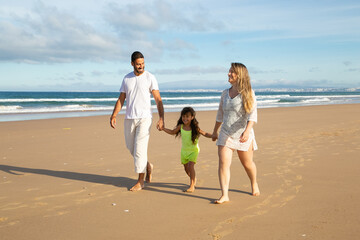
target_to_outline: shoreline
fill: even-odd
[[[11,239],[161,239],[284,239],[355,239],[360,236],[359,221],[360,208],[357,203],[360,199],[359,183],[360,123],[360,104],[344,104],[279,108],[258,108],[258,122],[254,128],[259,150],[255,151],[254,160],[257,166],[261,197],[252,197],[249,180],[238,159],[234,155],[231,169],[230,202],[222,205],[211,204],[220,194],[217,172],[218,158],[215,143],[203,137],[199,140],[201,151],[195,168],[198,180],[195,192],[191,194],[181,192],[190,183],[179,160],[181,141],[155,129],[158,116],[154,113],[149,148],[149,157],[154,166],[153,182],[146,185],[142,191],[134,193],[127,190],[136,182],[137,176],[134,172],[132,159],[126,148],[122,129],[124,115],[119,115],[116,130],[110,128],[108,116],[77,117],[7,122],[0,122],[0,234],[4,240]],[[197,111],[197,118],[201,129],[211,132],[215,121],[216,111]],[[179,112],[165,112],[165,125],[170,128],[174,126],[179,116]]]
[[[0,114],[0,123],[7,122],[27,121],[34,120],[46,120],[55,119],[72,118],[85,117],[106,116],[111,115],[111,111],[105,113],[104,111],[91,111],[73,112],[69,112],[63,111],[65,112],[43,113],[26,113]],[[326,103],[328,104],[305,105],[293,105],[289,106],[263,107],[258,107],[258,109],[266,109],[287,108],[310,107],[317,106],[322,106],[343,105],[347,105],[360,104],[360,103]],[[164,109],[166,113],[171,113],[181,111],[181,110],[170,108],[172,109]],[[196,112],[200,112],[217,111],[217,109],[213,109],[209,110],[206,109],[202,110],[203,109],[197,110],[195,108]],[[117,115],[123,115],[125,114],[124,110],[120,110],[122,111]],[[156,107],[153,111],[153,115],[157,113]]]

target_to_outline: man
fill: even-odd
[[[129,191],[140,191],[144,186],[145,171],[146,173],[146,181],[150,183],[153,166],[148,160],[147,152],[151,126],[152,122],[151,102],[150,93],[152,94],[157,106],[159,116],[159,120],[157,123],[157,129],[162,130],[164,126],[164,113],[163,106],[156,78],[152,74],[145,70],[144,55],[136,50],[131,57],[131,64],[133,67],[134,71],[126,75],[123,80],[120,90],[120,95],[114,107],[113,113],[110,118],[110,124],[114,129],[116,125],[116,117],[120,110],[121,110],[126,98],[126,113],[124,123],[124,132],[126,145],[130,152],[134,158],[135,172],[139,174],[137,183]]]

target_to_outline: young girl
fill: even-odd
[[[177,126],[172,130],[165,128],[162,130],[171,135],[175,135],[176,137],[180,134],[182,139],[181,158],[181,162],[184,166],[184,170],[190,178],[190,187],[184,191],[190,193],[194,192],[196,183],[195,170],[194,166],[196,163],[197,157],[200,150],[198,144],[198,139],[200,134],[208,138],[212,138],[212,134],[204,132],[199,128],[198,123],[195,117],[196,114],[193,108],[190,107],[186,107],[181,111],[181,115],[177,123]]]

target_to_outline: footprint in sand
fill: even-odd
[[[67,208],[67,206],[63,205],[57,205],[59,206],[55,206],[47,209],[48,212],[57,211],[61,209]]]
[[[87,190],[82,189],[82,190],[71,192],[70,192],[59,194],[50,195],[37,197],[34,199],[37,201],[45,199],[56,198],[67,196],[80,194],[81,193]]]
[[[1,183],[0,184],[8,184],[13,182],[9,180]]]
[[[13,221],[8,223],[9,226],[13,226],[21,222],[19,221]]]
[[[71,211],[60,211],[54,214],[42,216],[46,218],[51,217],[61,216],[69,213]]]
[[[200,187],[203,186],[204,180],[202,179],[197,179],[196,184],[196,186]]]
[[[37,202],[36,201],[35,206],[46,206],[49,204],[45,202]]]
[[[2,208],[0,209],[4,211],[9,210],[14,210],[16,209],[28,207],[28,205],[21,203],[11,203],[6,205]]]

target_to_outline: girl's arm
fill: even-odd
[[[207,132],[202,131],[204,130],[199,129],[199,133],[205,137],[210,138],[212,138],[212,134],[211,134]]]
[[[181,127],[181,125],[176,126],[173,130],[171,130],[169,129],[164,127],[162,130],[167,133],[171,135],[175,135],[176,134],[180,131]]]

